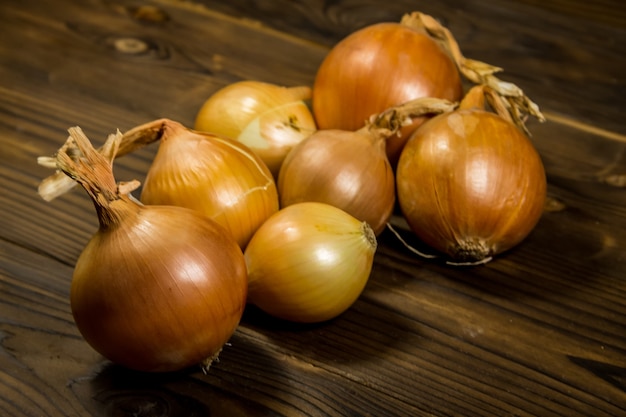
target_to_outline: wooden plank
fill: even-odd
[[[204,2],[147,1],[153,14],[139,13],[136,2],[66,1],[50,4],[24,0],[0,4],[0,261],[0,414],[16,416],[161,415],[289,416],[294,415],[365,416],[500,415],[613,416],[626,413],[626,283],[626,197],[620,184],[626,162],[621,116],[612,106],[621,104],[624,62],[602,36],[623,37],[596,4],[589,26],[597,36],[585,35],[602,63],[615,59],[615,65],[583,66],[561,75],[553,65],[564,60],[574,65],[591,63],[591,52],[576,50],[580,40],[563,36],[579,23],[575,13],[543,13],[531,1],[482,3],[446,1],[424,5],[455,27],[469,50],[512,66],[511,77],[523,82],[552,117],[547,124],[532,124],[533,139],[546,165],[551,202],[536,229],[523,244],[484,267],[462,268],[415,257],[389,231],[382,234],[372,277],[360,300],[345,314],[329,323],[305,327],[276,321],[249,306],[238,330],[206,376],[197,368],[170,375],[143,375],[103,361],[82,339],[72,321],[68,295],[73,264],[98,223],[88,197],[78,189],[49,204],[40,200],[35,186],[50,171],[35,164],[36,156],[52,154],[65,139],[68,126],[80,125],[97,144],[117,128],[125,130],[158,117],[169,117],[191,126],[197,108],[212,91],[233,81],[250,78],[292,85],[311,83],[320,60],[341,31],[406,11],[407,2],[337,2],[325,8],[318,2]],[[118,179],[144,179],[156,146],[116,161]],[[577,96],[574,91],[586,76],[599,81]],[[393,218],[403,237],[418,247],[399,217]],[[577,117],[591,97],[593,106],[582,118]],[[507,55],[497,52],[522,39]],[[546,86],[568,86],[558,94]],[[524,59],[515,54],[538,48]],[[497,49],[486,41],[498,37]],[[564,9],[556,0],[545,5]]]

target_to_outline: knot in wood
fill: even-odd
[[[141,54],[147,52],[150,48],[148,44],[144,41],[140,39],[136,38],[118,38],[113,43],[116,50],[122,53],[129,54]]]

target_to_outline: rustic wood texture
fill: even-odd
[[[434,1],[289,1],[63,0],[48,2],[4,0],[0,6],[0,416],[18,416],[613,416],[626,415],[626,134],[623,119],[626,106],[625,11],[621,1]],[[523,244],[484,266],[465,268],[417,258],[387,232],[382,235],[372,276],[362,296],[348,312],[328,323],[311,326],[285,324],[249,308],[232,340],[206,375],[197,368],[174,374],[150,375],[132,372],[104,360],[85,343],[75,327],[69,307],[69,287],[74,262],[98,225],[91,201],[78,189],[48,204],[37,195],[37,184],[51,172],[36,164],[36,156],[52,154],[65,140],[69,126],[79,125],[98,145],[117,128],[123,131],[156,118],[167,117],[191,126],[199,106],[215,89],[244,78],[289,85],[310,84],[327,50],[347,33],[373,22],[395,20],[416,7],[442,20],[454,32],[467,56],[505,67],[504,78],[521,86],[546,112],[548,123],[530,123],[534,141],[546,165],[550,201],[537,228]],[[116,175],[120,180],[143,179],[156,149],[152,146],[116,161]]]

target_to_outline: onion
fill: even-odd
[[[443,100],[421,98],[390,109],[375,117],[358,131],[347,131],[335,129],[323,129],[317,131],[297,145],[293,149],[287,156],[279,173],[278,186],[281,207],[286,207],[293,204],[308,201],[322,202],[340,208],[356,218],[369,224],[377,236],[382,232],[393,210],[395,202],[395,183],[393,170],[386,154],[385,147],[386,140],[399,132],[403,124],[412,117],[452,110],[455,105]]]
[[[262,161],[243,145],[235,141],[210,134],[193,131],[177,123],[170,121],[163,121],[162,135],[158,151],[147,174],[141,196],[141,201],[147,204],[175,205],[194,209],[210,217],[226,228],[243,249],[256,230],[269,216],[278,210],[278,198],[276,186],[270,172]]]
[[[244,253],[248,269],[249,283],[249,302],[275,317],[296,322],[312,323],[329,320],[341,314],[353,304],[362,292],[369,278],[376,249],[376,239],[370,227],[341,210],[328,204],[308,202],[296,204],[283,209],[268,219],[255,234]]]
[[[527,136],[508,119],[483,109],[484,87],[473,87],[456,111],[436,116],[421,126],[408,141],[400,157],[396,174],[398,201],[403,214],[412,231],[427,244],[451,257],[454,261],[475,263],[487,261],[493,256],[509,249],[521,242],[534,228],[541,216],[546,196],[546,178],[541,158]],[[497,109],[506,110],[506,101],[491,100]],[[490,93],[489,98],[494,99],[499,97]]]
[[[418,15],[405,15],[400,23],[381,23],[368,26],[351,34],[333,47],[318,69],[314,83],[312,105],[316,122],[319,129],[338,129],[351,131],[360,128],[371,115],[378,114],[391,107],[420,97],[430,97],[458,101],[462,94],[461,78],[454,61],[440,45],[419,24]],[[386,147],[390,160],[394,166],[404,144],[413,130],[426,119],[417,117],[411,125],[403,130],[402,135],[388,139]]]
[[[57,167],[81,184],[93,200],[100,226],[82,252],[76,263],[71,286],[71,308],[78,329],[91,346],[109,360],[135,370],[156,372],[175,371],[197,364],[208,367],[238,326],[246,302],[247,280],[245,261],[240,247],[223,227],[196,211],[179,207],[141,205],[125,194],[139,184],[116,184],[112,173],[111,162],[121,135],[111,136],[105,147],[105,153],[110,159],[97,153],[79,128],[71,128],[69,139],[56,155]]]
[[[277,211],[279,206],[276,186],[271,174],[263,162],[246,147],[238,142],[211,134],[193,131],[175,122],[165,121],[162,128],[163,132],[158,151],[147,174],[141,196],[141,201],[147,204],[175,205],[195,209],[215,220],[233,234],[239,244],[243,249],[257,228],[270,216]]]
[[[194,131],[185,127],[179,123],[168,119],[158,119],[131,129],[122,135],[114,157],[120,157],[147,145],[160,140],[160,146],[148,172],[141,195],[142,202],[146,204],[174,205],[194,209],[210,217],[226,228],[243,249],[256,230],[267,218],[278,210],[279,205],[277,189],[273,177],[262,160],[243,144],[214,134]],[[39,194],[48,202],[74,187],[73,181],[62,174],[57,173],[43,180],[39,187]],[[39,163],[54,168],[56,163],[47,157],[39,157]]]
[[[276,178],[284,158],[291,148],[317,129],[311,111],[305,102],[311,98],[311,87],[301,86],[288,88],[258,81],[241,81],[229,85],[217,91],[206,100],[197,114],[194,129],[225,136],[243,143],[259,156],[265,163]]]

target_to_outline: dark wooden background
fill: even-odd
[[[626,58],[626,11],[622,1],[542,0],[338,1],[84,0],[4,0],[0,5],[0,416],[595,416],[626,416]],[[74,262],[98,224],[88,197],[78,189],[48,204],[39,198],[35,188],[50,171],[36,165],[36,156],[52,154],[65,141],[67,127],[78,125],[98,144],[118,127],[122,131],[163,116],[191,126],[201,103],[215,90],[237,80],[254,79],[286,85],[310,84],[321,60],[333,44],[353,30],[378,21],[397,21],[403,13],[417,10],[434,15],[453,31],[466,55],[506,68],[502,78],[520,85],[541,107],[549,121],[529,125],[547,170],[550,201],[538,226],[523,244],[483,267],[461,268],[416,258],[387,233],[382,235],[371,280],[359,301],[338,319],[316,326],[294,326],[272,320],[250,307],[229,345],[207,375],[196,369],[168,375],[147,375],[128,371],[104,360],[83,341],[73,322],[69,306],[69,287]],[[156,148],[149,147],[115,163],[118,180],[143,179]]]

